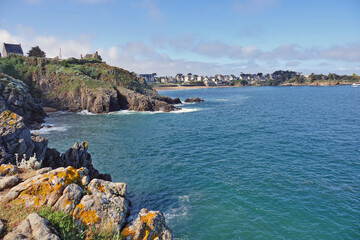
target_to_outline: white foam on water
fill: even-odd
[[[124,115],[141,114],[145,115],[152,114],[175,114],[184,113],[195,112],[200,110],[200,108],[191,108],[193,109],[187,108],[183,108],[181,109],[169,112],[159,111],[142,111],[126,110],[122,110],[114,112],[111,112],[107,114],[114,115]]]
[[[190,197],[186,195],[182,196],[179,196],[178,199],[179,203],[179,207],[175,208],[171,208],[167,210],[164,214],[167,221],[176,220],[177,220],[180,218],[185,218],[188,216],[189,210],[188,206],[190,202]]]
[[[44,135],[48,134],[55,131],[63,132],[67,130],[67,127],[65,126],[59,126],[52,124],[43,124],[43,127],[41,129],[37,130],[31,130],[32,133],[36,132],[37,134]]]
[[[219,102],[227,102],[230,100],[228,99],[214,99],[214,101]]]
[[[82,110],[81,112],[77,112],[77,114],[82,115],[97,115],[93,113],[92,113],[87,110]]]
[[[168,113],[180,114],[178,113],[186,113],[199,111],[202,109],[200,108],[183,108],[179,110],[176,110]]]

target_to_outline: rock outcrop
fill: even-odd
[[[21,205],[30,208],[50,207],[53,210],[64,212],[74,217],[76,221],[84,226],[96,227],[105,225],[111,228],[114,233],[121,233],[128,239],[154,239],[165,240],[172,239],[172,234],[165,222],[165,218],[161,212],[143,209],[134,217],[132,222],[126,222],[129,215],[129,201],[127,198],[127,187],[125,183],[112,182],[99,179],[94,179],[89,182],[88,170],[85,168],[76,169],[72,167],[63,168],[59,168],[52,170],[48,168],[36,171],[34,175],[28,174],[29,178],[24,178],[17,175],[32,170],[20,169],[14,166],[8,165],[0,165],[2,175],[6,173],[8,177],[15,177],[24,181],[20,183],[15,182],[16,186],[8,185],[4,189],[0,189],[0,204],[13,205]],[[23,222],[6,235],[4,239],[58,239],[55,231],[49,226],[47,221],[35,213],[29,215]],[[13,170],[11,173],[16,175],[10,175],[10,169],[17,169],[18,171]]]
[[[184,100],[184,102],[188,103],[199,102],[203,102],[205,101],[197,97],[195,98],[191,97]]]
[[[23,117],[26,125],[30,128],[39,128],[44,119],[46,115],[42,108],[39,104],[36,104],[33,98],[30,93],[29,87],[21,81],[14,78],[3,73],[0,73],[0,112],[7,110],[9,110]]]
[[[111,180],[111,176],[108,174],[101,174],[93,167],[91,156],[87,151],[88,143],[83,141],[81,144],[75,143],[73,147],[66,151],[65,153],[61,154],[55,149],[47,148],[48,141],[35,133],[31,133],[24,123],[23,118],[16,114],[9,111],[5,111],[0,114],[0,164],[11,164],[16,165],[23,159],[28,162],[31,157],[35,157],[41,167],[49,167],[54,168],[72,166],[76,168],[86,167],[89,171],[89,175],[91,179],[95,178],[99,178],[107,180]]]
[[[126,240],[150,240],[154,239],[165,240],[172,240],[172,234],[165,222],[165,218],[161,212],[157,211],[149,211],[146,209],[141,209],[139,213],[135,216],[134,220],[130,223],[122,230],[122,234]]]
[[[48,143],[46,139],[40,136],[31,133],[29,129],[26,126],[22,117],[8,110],[0,113],[0,164],[10,163],[15,165],[18,157],[18,161],[24,158],[27,160],[31,157],[36,156],[37,160],[41,162],[44,158]]]
[[[41,217],[36,213],[32,213],[23,221],[9,233],[5,235],[4,240],[25,239],[48,240],[60,240],[60,238],[56,235],[56,231],[49,224],[47,220]]]

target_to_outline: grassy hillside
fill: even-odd
[[[147,89],[151,91],[151,87],[137,78],[135,73],[116,67],[110,66],[96,59],[78,59],[72,58],[64,60],[39,58],[12,55],[9,57],[0,58],[0,71],[13,77],[21,80],[27,84],[34,91],[34,79],[43,77],[56,80],[57,84],[56,89],[53,89],[54,93],[69,92],[81,87],[85,87],[90,89],[103,88],[123,87],[139,93],[145,93]]]

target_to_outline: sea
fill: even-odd
[[[189,97],[199,97],[206,102],[177,105],[183,109],[172,113],[121,111],[108,114],[95,115],[85,111],[78,113],[57,112],[49,115],[45,124],[51,127],[36,132],[49,139],[49,146],[64,152],[76,142],[87,141],[94,165],[100,172],[112,174],[113,181],[127,182],[128,196],[132,202],[132,214],[143,208],[162,211],[175,239],[262,239],[323,239],[327,240],[360,239],[360,89],[349,86],[338,86],[320,87],[301,86],[297,87],[258,87],[191,89],[159,92],[170,97],[178,97],[183,100]]]

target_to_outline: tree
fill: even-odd
[[[30,57],[46,57],[46,56],[45,52],[40,49],[39,46],[35,46],[37,47],[32,47],[30,51],[26,54]]]

